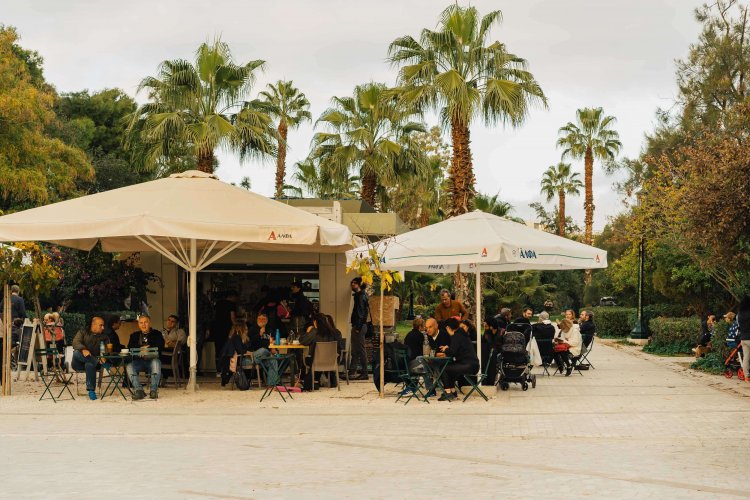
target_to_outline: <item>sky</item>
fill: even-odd
[[[313,121],[330,105],[331,97],[350,95],[357,84],[373,81],[394,85],[397,72],[386,60],[387,46],[396,38],[407,34],[417,37],[422,28],[434,28],[448,0],[286,0],[279,2],[248,0],[196,1],[190,0],[64,0],[3,0],[0,10],[0,23],[17,27],[23,47],[38,51],[44,58],[45,78],[61,92],[119,88],[143,103],[145,95],[135,95],[139,81],[155,73],[161,61],[180,58],[192,60],[198,45],[217,36],[229,44],[236,62],[264,59],[268,68],[259,77],[253,97],[269,83],[288,78],[310,99]],[[615,116],[625,156],[636,157],[643,146],[643,136],[654,128],[656,108],[672,108],[676,93],[674,60],[684,57],[701,30],[692,13],[701,0],[508,0],[460,2],[475,7],[483,14],[497,8],[503,12],[503,23],[492,30],[491,39],[505,43],[510,51],[525,59],[549,100],[548,109],[535,108],[520,128],[488,127],[476,120],[471,129],[472,150],[478,190],[512,203],[515,216],[534,219],[529,203],[543,200],[538,188],[544,170],[560,161],[560,150],[555,146],[559,128],[575,118],[575,110],[584,107],[603,107],[606,114]],[[270,196],[273,192],[275,161],[240,163],[236,156],[220,151],[218,177],[233,183],[248,175],[254,191]],[[611,187],[618,177],[606,177],[597,162],[594,174],[595,215],[594,230],[600,230],[610,217],[623,210],[621,198]],[[291,172],[294,163],[307,155],[314,130],[312,123],[290,132],[287,168]],[[578,224],[583,226],[583,197],[569,197],[566,209]],[[583,172],[582,161],[573,161],[574,170]],[[438,124],[427,116],[428,125]]]

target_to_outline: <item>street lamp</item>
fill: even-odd
[[[643,290],[644,268],[644,257],[645,251],[644,246],[645,238],[641,235],[639,245],[638,277],[638,294],[637,317],[636,325],[630,333],[630,338],[636,340],[640,340],[642,341],[648,338],[648,333],[643,321]]]

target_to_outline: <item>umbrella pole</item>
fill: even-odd
[[[194,392],[197,387],[197,295],[197,243],[195,239],[191,239],[190,244],[189,290],[189,331],[190,339],[189,380],[187,388],[189,392]]]
[[[482,338],[481,327],[482,323],[481,310],[481,275],[480,266],[477,262],[475,270],[476,283],[475,286],[475,294],[476,314],[475,323],[477,331],[477,356],[480,364],[479,371],[480,375],[482,373],[481,360],[481,350]]]

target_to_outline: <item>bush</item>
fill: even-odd
[[[690,354],[693,347],[695,347],[700,336],[700,321],[697,317],[679,318],[665,318],[659,317],[650,321],[649,326],[651,333],[651,339],[649,344],[644,347],[644,351],[656,354]]]
[[[691,366],[691,368],[714,374],[719,374],[723,373],[725,369],[724,364],[725,357],[721,357],[717,352],[709,352],[706,356],[695,361]]]
[[[656,304],[643,307],[643,324],[647,332],[650,332],[649,325],[651,320],[658,317],[680,317],[684,315],[685,311],[683,307],[669,304]],[[628,321],[634,328],[637,321],[637,309],[635,309],[629,316]]]
[[[593,307],[594,320],[597,330],[599,336],[608,337],[624,337],[628,335],[635,324],[630,322],[630,317],[634,312],[635,308],[617,307]]]
[[[65,337],[66,346],[72,343],[73,338],[78,331],[87,327],[87,318],[85,314],[79,313],[63,312],[60,316],[64,323]]]

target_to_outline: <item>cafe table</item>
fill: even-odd
[[[110,364],[108,369],[110,379],[105,389],[101,392],[100,397],[102,400],[108,395],[114,395],[115,391],[119,391],[120,395],[126,400],[128,399],[122,389],[122,386],[126,376],[126,365],[129,360],[131,355],[128,353],[108,353],[100,356],[104,363]]]
[[[442,376],[447,366],[453,362],[453,358],[447,356],[443,357],[433,356],[424,356],[428,368],[433,382],[433,386],[435,389],[439,388],[444,389],[442,382]]]
[[[292,374],[290,385],[294,385],[295,381],[294,378],[299,370],[297,353],[300,353],[304,363],[304,355],[309,346],[301,344],[286,343],[288,344],[273,344],[269,345],[268,350],[276,349],[278,351],[283,351],[289,354],[294,353],[290,360],[289,364]]]
[[[260,399],[261,403],[267,397],[271,395],[275,390],[284,402],[287,402],[279,387],[281,383],[282,373],[287,367],[292,357],[288,355],[284,356],[277,354],[257,359],[261,366],[264,372],[266,383],[266,387]],[[291,393],[287,392],[288,396],[293,399]]]

